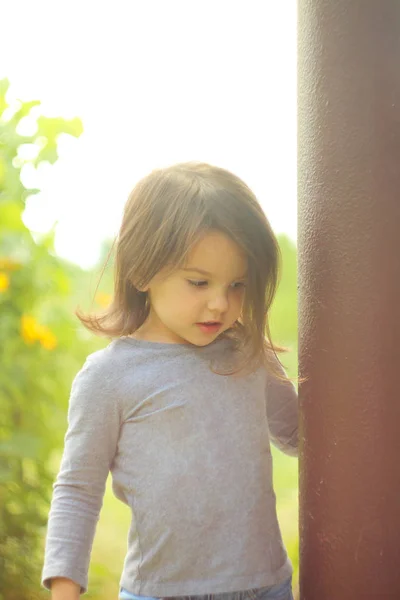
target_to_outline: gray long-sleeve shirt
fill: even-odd
[[[221,376],[210,371],[210,361],[228,348],[229,340],[219,339],[205,347],[144,341],[123,337],[110,343],[106,348],[90,355],[72,383],[64,454],[55,484],[49,519],[42,582],[48,588],[52,577],[68,577],[86,590],[91,549],[109,470],[112,474],[114,495],[130,507],[132,514],[127,553],[120,584],[134,594],[153,596],[195,595],[242,590],[272,585],[288,578],[293,571],[280,535],[272,482],[272,464],[270,440],[286,453],[296,456],[298,444],[298,422],[297,395],[292,384],[272,378],[263,368],[245,377]]]

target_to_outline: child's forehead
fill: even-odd
[[[209,273],[220,272],[233,272],[237,275],[244,275],[247,269],[247,259],[241,248],[232,239],[220,232],[211,232],[203,235],[199,241],[192,247],[188,254],[185,262],[182,266],[185,270],[192,269],[202,270]]]

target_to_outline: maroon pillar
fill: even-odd
[[[300,456],[300,600],[400,600],[400,0],[299,0],[299,110],[298,114],[299,134],[299,260],[300,374],[309,378],[300,388],[302,446]]]

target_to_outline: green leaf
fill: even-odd
[[[14,232],[21,231],[28,231],[22,220],[22,213],[25,208],[15,201],[11,200],[1,202],[1,214],[0,231],[5,229],[10,230]]]
[[[0,117],[8,106],[8,104],[6,101],[5,97],[7,92],[9,88],[9,80],[6,78],[4,78],[0,80]]]
[[[42,444],[41,439],[30,434],[19,432],[15,432],[13,436],[6,441],[0,442],[0,456],[5,456],[9,458],[29,458],[34,459],[39,457]]]
[[[18,122],[29,114],[32,108],[41,104],[42,103],[38,100],[35,100],[27,102],[22,102],[22,104],[19,110],[13,115],[12,120]]]

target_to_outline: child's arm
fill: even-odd
[[[96,527],[103,499],[106,480],[117,448],[120,424],[118,397],[114,388],[111,368],[97,357],[95,352],[86,362],[72,384],[68,415],[68,428],[61,466],[55,483],[48,524],[44,567],[42,575],[42,583],[49,590],[52,586],[52,580],[58,578],[71,580],[81,593],[86,591],[90,555]],[[54,587],[54,593],[61,594],[61,582]],[[67,600],[75,596],[66,595]],[[64,591],[68,584],[64,581]]]
[[[291,381],[282,381],[268,374],[266,396],[267,408],[267,417],[271,440],[273,444],[286,454],[293,456],[298,456],[298,399],[296,389]],[[284,374],[284,370],[279,366],[280,371]]]
[[[62,578],[53,578],[51,586],[51,600],[78,600],[80,596],[80,586],[72,581],[68,579]]]

